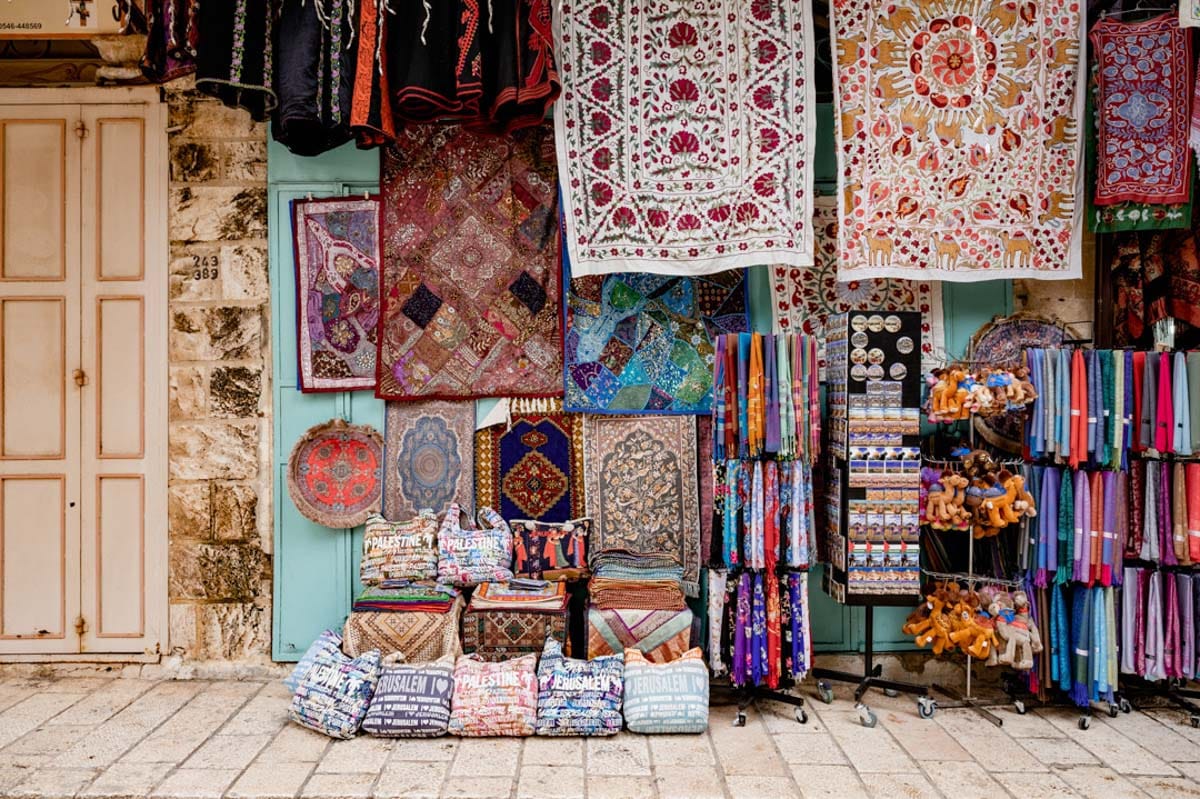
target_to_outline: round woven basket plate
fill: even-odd
[[[318,524],[335,529],[353,528],[365,522],[369,515],[380,512],[383,492],[383,444],[381,435],[371,426],[353,425],[339,419],[317,425],[309,429],[294,446],[289,459],[287,473],[289,493],[298,510],[307,518]]]
[[[998,318],[982,326],[972,337],[970,347],[972,363],[1012,368],[1022,364],[1024,350],[1028,348],[1058,348],[1069,335],[1061,323],[1030,314],[1016,314],[1009,317]],[[976,431],[990,444],[1008,452],[1021,453],[1025,413],[1015,412],[987,418],[976,417],[974,421]]]

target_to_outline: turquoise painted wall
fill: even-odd
[[[286,489],[285,469],[288,456],[298,437],[313,424],[335,417],[384,429],[384,403],[365,392],[334,394],[301,394],[298,390],[295,332],[295,291],[290,202],[311,193],[315,198],[377,191],[380,158],[377,151],[359,151],[350,144],[316,158],[299,158],[271,141],[268,156],[270,264],[274,374],[274,461],[275,466],[273,658],[283,661],[296,660],[323,628],[340,626],[358,589],[357,570],[361,531],[335,531],[315,525],[297,513]],[[1012,312],[1012,290],[1008,280],[971,284],[942,285],[947,349],[953,356],[963,355],[970,335],[993,316]],[[863,610],[837,605],[821,590],[819,568],[810,579],[814,646],[821,651],[843,651],[863,647]],[[836,184],[831,105],[819,107],[816,179],[818,192],[833,193]],[[750,269],[751,322],[755,331],[771,331],[769,274],[765,266]],[[898,632],[907,608],[883,608],[876,613],[876,645],[880,650],[910,648],[912,643]],[[496,403],[491,399],[476,403],[476,418],[481,419]]]

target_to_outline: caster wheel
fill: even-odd
[[[746,724],[746,716],[744,712],[739,712],[733,722],[733,727],[744,727]]]
[[[1108,716],[1111,718],[1117,718],[1120,712],[1118,707],[1114,704],[1110,704],[1108,707]]]
[[[1024,715],[1028,712],[1024,702],[1021,700],[1014,700],[1014,708],[1018,715]]]
[[[1131,712],[1132,708],[1130,703],[1126,698],[1120,699],[1119,708],[1121,712],[1127,714]]]
[[[1200,716],[1191,716],[1189,719],[1190,726],[1193,728],[1200,728]]]
[[[821,702],[831,705],[834,699],[833,689],[830,683],[825,681],[818,681],[817,686],[818,696]]]
[[[795,713],[796,721],[800,724],[806,724],[808,720],[808,715],[806,711],[802,708],[798,708]]]
[[[918,716],[923,719],[932,719],[937,709],[936,701],[929,697],[920,697],[917,701]]]
[[[874,728],[877,724],[877,716],[865,705],[860,704],[856,707],[862,726],[869,728]]]
[[[1080,730],[1089,730],[1091,721],[1090,717],[1083,716],[1078,721],[1078,726]]]
[[[899,696],[899,692],[893,689],[884,689],[884,693],[888,698],[894,698]]]

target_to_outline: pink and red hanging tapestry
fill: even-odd
[[[853,310],[918,311],[922,313],[922,358],[930,369],[944,361],[944,329],[940,285],[926,281],[895,279],[858,279],[838,283],[838,213],[836,197],[826,195],[814,197],[814,265],[810,267],[775,265],[771,267],[772,306],[775,331],[781,333],[802,331],[816,337],[819,344],[819,368],[824,371],[824,323],[827,316]]]
[[[1098,63],[1098,121],[1097,176],[1093,201],[1099,207],[1125,202],[1172,204],[1187,202],[1190,192],[1189,110],[1191,51],[1188,33],[1178,25],[1176,14],[1167,13],[1145,21],[1128,23],[1104,17],[1091,29],[1090,38]]]
[[[559,229],[552,127],[543,125],[499,137],[473,133],[456,126],[411,126],[398,134],[396,144],[384,150],[382,183],[384,260],[377,396],[395,400],[439,398],[460,399],[501,396],[542,397],[562,395],[561,292]]]
[[[839,279],[898,278],[967,281],[1012,278],[1068,279],[1080,277],[1083,153],[1080,135],[1084,93],[1080,54],[1084,20],[1077,0],[1034,0],[971,4],[942,0],[833,0],[840,196]]]
[[[363,390],[375,388],[379,305],[379,200],[374,198],[302,200],[293,203],[293,230],[295,247],[299,384],[302,392]]]
[[[694,275],[771,262],[808,265],[812,257],[810,214],[815,108],[811,71],[812,27],[808,0],[628,0],[580,0],[563,4],[557,19],[556,40],[563,90],[555,109],[558,158],[563,181],[566,241],[575,277],[620,272]]]

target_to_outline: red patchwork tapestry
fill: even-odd
[[[382,311],[376,396],[396,400],[427,398],[464,399],[499,396],[537,397],[562,396],[561,287],[557,194],[552,127],[543,125],[499,137],[471,133],[458,126],[411,126],[399,134],[395,145],[384,150],[382,183],[384,267],[382,271]]]
[[[1091,29],[1090,38],[1098,63],[1098,123],[1097,174],[1093,204],[1102,206],[1125,202],[1175,204],[1188,201],[1190,190],[1189,108],[1191,52],[1188,32],[1180,27],[1175,14],[1164,14],[1146,21],[1128,22],[1104,17]]]
[[[618,272],[694,275],[765,263],[811,264],[811,206],[815,109],[812,76],[812,30],[809,0],[575,0],[562,4],[555,39],[564,91],[555,106],[557,143],[564,201],[566,237],[573,277]]]
[[[962,281],[1021,278],[1066,279],[1081,276],[1082,189],[1083,155],[1080,132],[1085,90],[1079,52],[1085,24],[1077,0],[1028,0],[966,4],[950,0],[832,0],[840,190],[839,279],[895,278]]]

